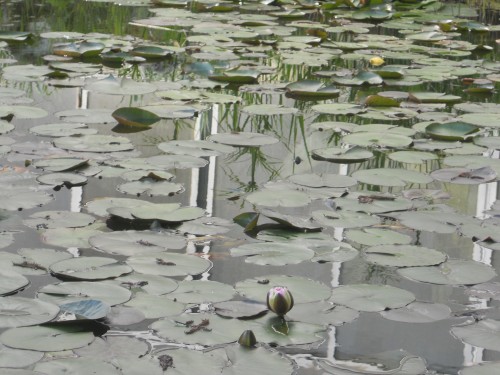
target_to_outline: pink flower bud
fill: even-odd
[[[292,295],[286,287],[277,286],[270,289],[267,295],[266,301],[268,309],[274,312],[278,315],[281,316],[285,315],[288,311],[290,311],[294,304],[294,300]]]

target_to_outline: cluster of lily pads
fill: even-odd
[[[179,41],[167,43],[130,36],[54,31],[35,34],[23,31],[0,32],[0,51],[12,57],[1,60],[0,117],[1,188],[0,255],[0,366],[5,374],[56,374],[63,373],[140,374],[292,374],[300,368],[287,349],[305,352],[320,347],[334,327],[355,323],[361,315],[374,314],[390,321],[409,323],[457,322],[449,333],[462,342],[498,352],[500,345],[500,323],[493,312],[473,319],[462,319],[456,306],[420,299],[406,288],[367,281],[334,286],[292,273],[293,267],[310,267],[315,271],[357,262],[373,269],[382,268],[400,282],[456,288],[466,295],[488,301],[500,299],[495,267],[463,257],[452,249],[436,249],[422,245],[417,238],[422,232],[459,237],[471,245],[495,251],[500,249],[498,200],[479,219],[445,204],[456,189],[497,181],[500,172],[499,151],[500,104],[495,103],[500,66],[494,59],[492,43],[475,44],[465,39],[468,33],[485,35],[500,29],[454,15],[452,6],[436,1],[364,3],[347,1],[313,2],[294,1],[233,3],[212,1],[132,0],[127,5],[151,5],[152,18],[131,20],[131,30],[179,34]],[[208,169],[216,161],[231,170],[244,155],[249,156],[251,182],[223,201],[223,205],[242,204],[236,217],[216,217],[203,207],[182,204],[187,185],[180,177],[184,171]],[[426,360],[401,349],[347,361],[316,357],[311,366],[330,374],[428,374]],[[37,83],[59,98],[75,89],[104,97],[128,98],[119,105],[53,109],[50,94],[37,106],[23,88]],[[173,136],[155,143],[153,152],[144,152],[133,135],[192,125],[213,121],[196,140]],[[224,280],[225,262],[276,270],[230,284],[208,279],[212,274]],[[16,63],[14,50],[19,43],[42,43],[51,45],[42,65]],[[86,198],[83,207],[60,209],[65,197],[110,182],[115,194]],[[280,177],[267,180],[255,171],[260,165],[272,170],[264,154],[278,149],[285,156]],[[277,286],[292,292],[287,308],[276,308],[269,301],[269,290]],[[495,373],[500,363],[492,362],[463,368],[460,375]],[[214,254],[188,250],[208,243],[223,250]],[[239,337],[250,330],[259,345],[248,348]],[[32,248],[17,245],[26,232],[37,237]],[[463,95],[446,94],[447,83],[459,86]],[[466,101],[478,94],[483,102]]]

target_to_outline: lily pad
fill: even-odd
[[[24,288],[29,285],[29,280],[22,275],[16,272],[8,270],[0,270],[0,277],[2,281],[0,288],[0,296],[5,296],[16,292]]]
[[[236,290],[230,285],[215,281],[206,280],[202,281],[198,280],[185,280],[179,282],[176,290],[166,296],[166,297],[182,303],[198,304],[203,303],[216,303],[230,300],[235,296]]]
[[[68,188],[85,185],[87,182],[87,178],[84,176],[72,173],[62,172],[56,172],[54,173],[47,173],[39,176],[35,179],[40,183],[46,185],[50,185],[56,187],[60,187],[64,186]]]
[[[28,219],[23,220],[23,224],[35,229],[62,228],[60,227],[69,228],[84,227],[92,224],[96,219],[90,215],[79,212],[61,211],[41,211],[30,215]]]
[[[0,327],[13,327],[30,326],[44,323],[50,321],[56,317],[59,312],[59,307],[50,303],[38,300],[34,300],[29,298],[19,297],[2,297],[0,300]]]
[[[76,136],[94,134],[98,132],[96,129],[90,128],[85,124],[73,123],[66,123],[57,123],[40,125],[34,126],[29,129],[30,132],[41,136],[55,137]]]
[[[500,363],[496,362],[492,362],[490,363],[483,363],[464,368],[464,369],[460,370],[459,374],[462,375],[486,375],[493,374],[499,371],[500,371]]]
[[[438,266],[424,267],[414,267],[399,269],[398,272],[401,276],[417,281],[442,285],[470,285],[482,283],[488,281],[496,276],[496,272],[492,267],[479,262],[463,260],[449,260]]]
[[[132,272],[132,268],[119,262],[112,258],[98,257],[79,257],[60,261],[51,265],[49,270],[56,276],[64,279],[75,280],[101,280],[113,278]]]
[[[346,238],[350,241],[353,241],[361,245],[369,246],[386,245],[393,245],[398,244],[405,245],[409,244],[413,239],[408,235],[391,230],[387,229],[371,228],[364,228],[359,230],[355,229],[348,230],[345,234]]]
[[[321,225],[339,228],[355,228],[369,226],[378,224],[381,220],[376,216],[359,212],[345,211],[339,210],[337,211],[323,210],[312,211],[312,218]]]
[[[467,325],[454,327],[450,330],[452,334],[459,339],[468,344],[490,350],[498,351],[500,347],[500,321],[490,319],[486,319],[475,323]]]
[[[234,132],[232,133],[220,133],[211,135],[206,139],[211,141],[232,146],[241,147],[258,147],[266,145],[271,145],[280,141],[278,139],[271,136],[258,133],[246,132]]]
[[[122,125],[134,127],[148,127],[151,125],[156,123],[161,120],[161,117],[149,111],[140,108],[132,107],[123,107],[116,110],[112,113],[113,118],[120,124]]]
[[[137,272],[152,275],[170,276],[168,277],[179,276],[196,275],[208,271],[212,266],[211,262],[203,258],[193,255],[169,253],[170,254],[157,254],[149,256],[135,256],[128,258],[127,263]]]
[[[59,358],[38,363],[35,367],[36,372],[49,373],[55,375],[71,374],[72,373],[76,374],[84,372],[95,373],[99,373],[107,375],[121,375],[122,372],[116,368],[113,364],[91,358]]]
[[[313,159],[318,160],[322,160],[337,163],[347,164],[354,163],[359,163],[367,160],[373,158],[374,154],[370,151],[360,147],[355,146],[346,148],[342,147],[331,147],[323,148],[312,150],[312,155]]]
[[[433,123],[429,125],[424,129],[427,135],[434,139],[448,141],[463,141],[468,139],[472,137],[479,131],[479,127],[465,122],[449,122],[445,123]]]
[[[449,168],[439,169],[432,172],[431,175],[435,180],[448,182],[458,184],[463,184],[472,185],[486,183],[494,181],[497,179],[497,173],[490,167],[486,166],[486,167],[474,169],[462,168]]]
[[[447,258],[445,254],[436,250],[420,246],[406,245],[387,245],[383,245],[373,246],[365,249],[365,257],[368,262],[385,266],[402,267],[427,266],[435,265],[444,262]]]
[[[153,295],[145,293],[139,292],[132,297],[132,299],[125,303],[125,306],[132,307],[142,312],[146,319],[156,319],[169,316],[181,314],[185,309],[185,305],[164,296]]]
[[[415,297],[412,293],[405,290],[387,285],[356,284],[358,285],[348,285],[339,287],[334,289],[331,296],[330,301],[360,311],[374,312],[403,307],[414,301]]]
[[[267,189],[251,193],[245,198],[249,203],[262,206],[273,207],[299,207],[304,206],[310,203],[311,199],[309,195],[303,192],[295,190],[276,190]]]
[[[420,302],[416,301],[404,307],[380,312],[383,317],[387,319],[400,322],[417,323],[428,323],[450,318],[451,310],[446,304]]]
[[[315,255],[314,251],[303,245],[294,245],[289,243],[268,242],[264,243],[252,243],[243,245],[230,250],[231,255],[236,257],[241,256],[246,256],[245,262],[261,265],[266,265],[281,266],[291,264],[297,264],[310,259]]]
[[[365,132],[359,132],[346,135],[342,138],[342,141],[349,144],[367,147],[382,147],[401,148],[409,145],[413,142],[411,138],[403,135],[395,134],[384,132],[385,133]]]
[[[129,256],[138,255],[144,255],[159,252],[163,252],[169,249],[181,249],[186,245],[186,241],[183,237],[171,234],[146,231],[117,231],[113,232],[103,233],[89,238],[89,244],[95,248],[110,254]]]
[[[433,181],[433,178],[425,174],[413,170],[382,168],[376,168],[372,169],[355,171],[351,176],[355,178],[360,182],[372,185],[403,187],[410,183],[413,184],[427,184]]]
[[[102,153],[107,152],[116,152],[133,150],[134,146],[128,138],[109,135],[82,135],[84,136],[72,137],[65,137],[57,138],[54,142],[55,146],[63,149],[73,151]]]
[[[68,350],[85,346],[91,343],[95,338],[92,332],[86,331],[77,325],[67,325],[63,326],[60,325],[56,326],[44,326],[24,327],[12,328],[4,332],[0,336],[0,341],[5,345],[12,348],[33,350],[45,352]]]

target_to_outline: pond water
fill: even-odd
[[[478,12],[464,3],[443,3],[433,0],[393,2],[308,1],[234,2],[167,0],[88,1],[30,0],[1,3],[0,62],[1,238],[0,363],[1,373],[196,374],[500,374],[500,285],[498,281],[500,240],[498,195],[500,107],[498,89],[500,66],[495,60],[499,37],[496,12]],[[296,302],[283,319],[265,307],[266,293],[273,286],[287,286]],[[235,342],[247,328],[254,331],[260,347],[247,350]],[[103,341],[90,333],[105,332]]]

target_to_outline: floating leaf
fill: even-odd
[[[496,180],[497,174],[492,168],[488,167],[484,167],[476,169],[460,168],[451,168],[439,169],[432,172],[431,175],[435,180],[448,182],[458,184],[466,184],[470,185],[486,183]]]
[[[268,265],[281,266],[291,264],[297,264],[310,259],[315,255],[314,251],[302,245],[294,245],[287,243],[278,243],[257,243],[245,244],[230,250],[232,256],[246,256],[245,262],[262,265]]]
[[[231,133],[222,133],[214,134],[208,137],[207,140],[232,146],[243,147],[258,147],[266,145],[271,145],[280,141],[278,139],[271,136],[258,133],[244,132],[233,132]]]
[[[12,327],[31,326],[47,322],[55,318],[59,312],[59,307],[47,302],[21,297],[2,297],[0,300],[0,327]]]
[[[444,253],[431,249],[425,247],[409,245],[387,245],[383,245],[373,246],[365,249],[365,257],[368,262],[385,266],[402,267],[427,266],[439,264],[445,261],[447,257]]]
[[[339,287],[334,289],[330,300],[337,304],[344,305],[358,311],[367,311],[371,312],[382,311],[388,309],[399,308],[407,305],[415,300],[415,296],[411,293],[405,290],[387,285],[356,284],[358,285],[348,285]]]
[[[132,268],[119,262],[112,258],[98,257],[80,257],[63,260],[53,264],[50,267],[50,272],[57,276],[64,279],[77,280],[102,280],[117,277],[132,272]]]
[[[427,184],[433,181],[433,178],[422,173],[411,170],[400,169],[394,168],[395,169],[385,168],[375,168],[373,169],[356,171],[351,175],[360,182],[373,185],[390,186],[398,186],[405,187],[408,183],[417,184]]]
[[[220,282],[207,280],[203,281],[195,280],[185,280],[179,282],[176,290],[166,296],[166,297],[182,303],[188,303],[192,304],[201,303],[213,303],[227,301],[233,298],[236,293],[235,289],[231,286]]]
[[[208,271],[212,266],[211,262],[203,258],[193,255],[169,253],[170,254],[159,254],[148,256],[134,256],[129,258],[127,262],[136,272],[153,275],[170,276],[168,277],[179,276],[196,275]]]
[[[134,107],[123,107],[116,110],[112,113],[113,118],[121,125],[136,127],[147,127],[160,121],[162,119],[157,115],[149,111],[140,108]]]
[[[451,329],[451,333],[459,339],[468,344],[491,350],[498,351],[500,347],[500,321],[490,319],[486,319],[475,323],[463,326],[456,326]]]
[[[433,322],[449,318],[451,314],[451,310],[447,305],[435,303],[413,302],[404,307],[380,312],[383,317],[387,319],[400,322],[417,323],[426,323]]]
[[[313,159],[318,160],[323,160],[336,163],[348,164],[351,163],[358,163],[373,158],[374,154],[370,151],[360,147],[355,146],[346,148],[342,147],[330,147],[312,150],[312,155]]]
[[[463,141],[475,135],[479,131],[479,127],[474,125],[463,122],[448,122],[446,123],[433,123],[427,126],[425,129],[426,134],[430,136],[431,138],[439,140],[452,141]]]

